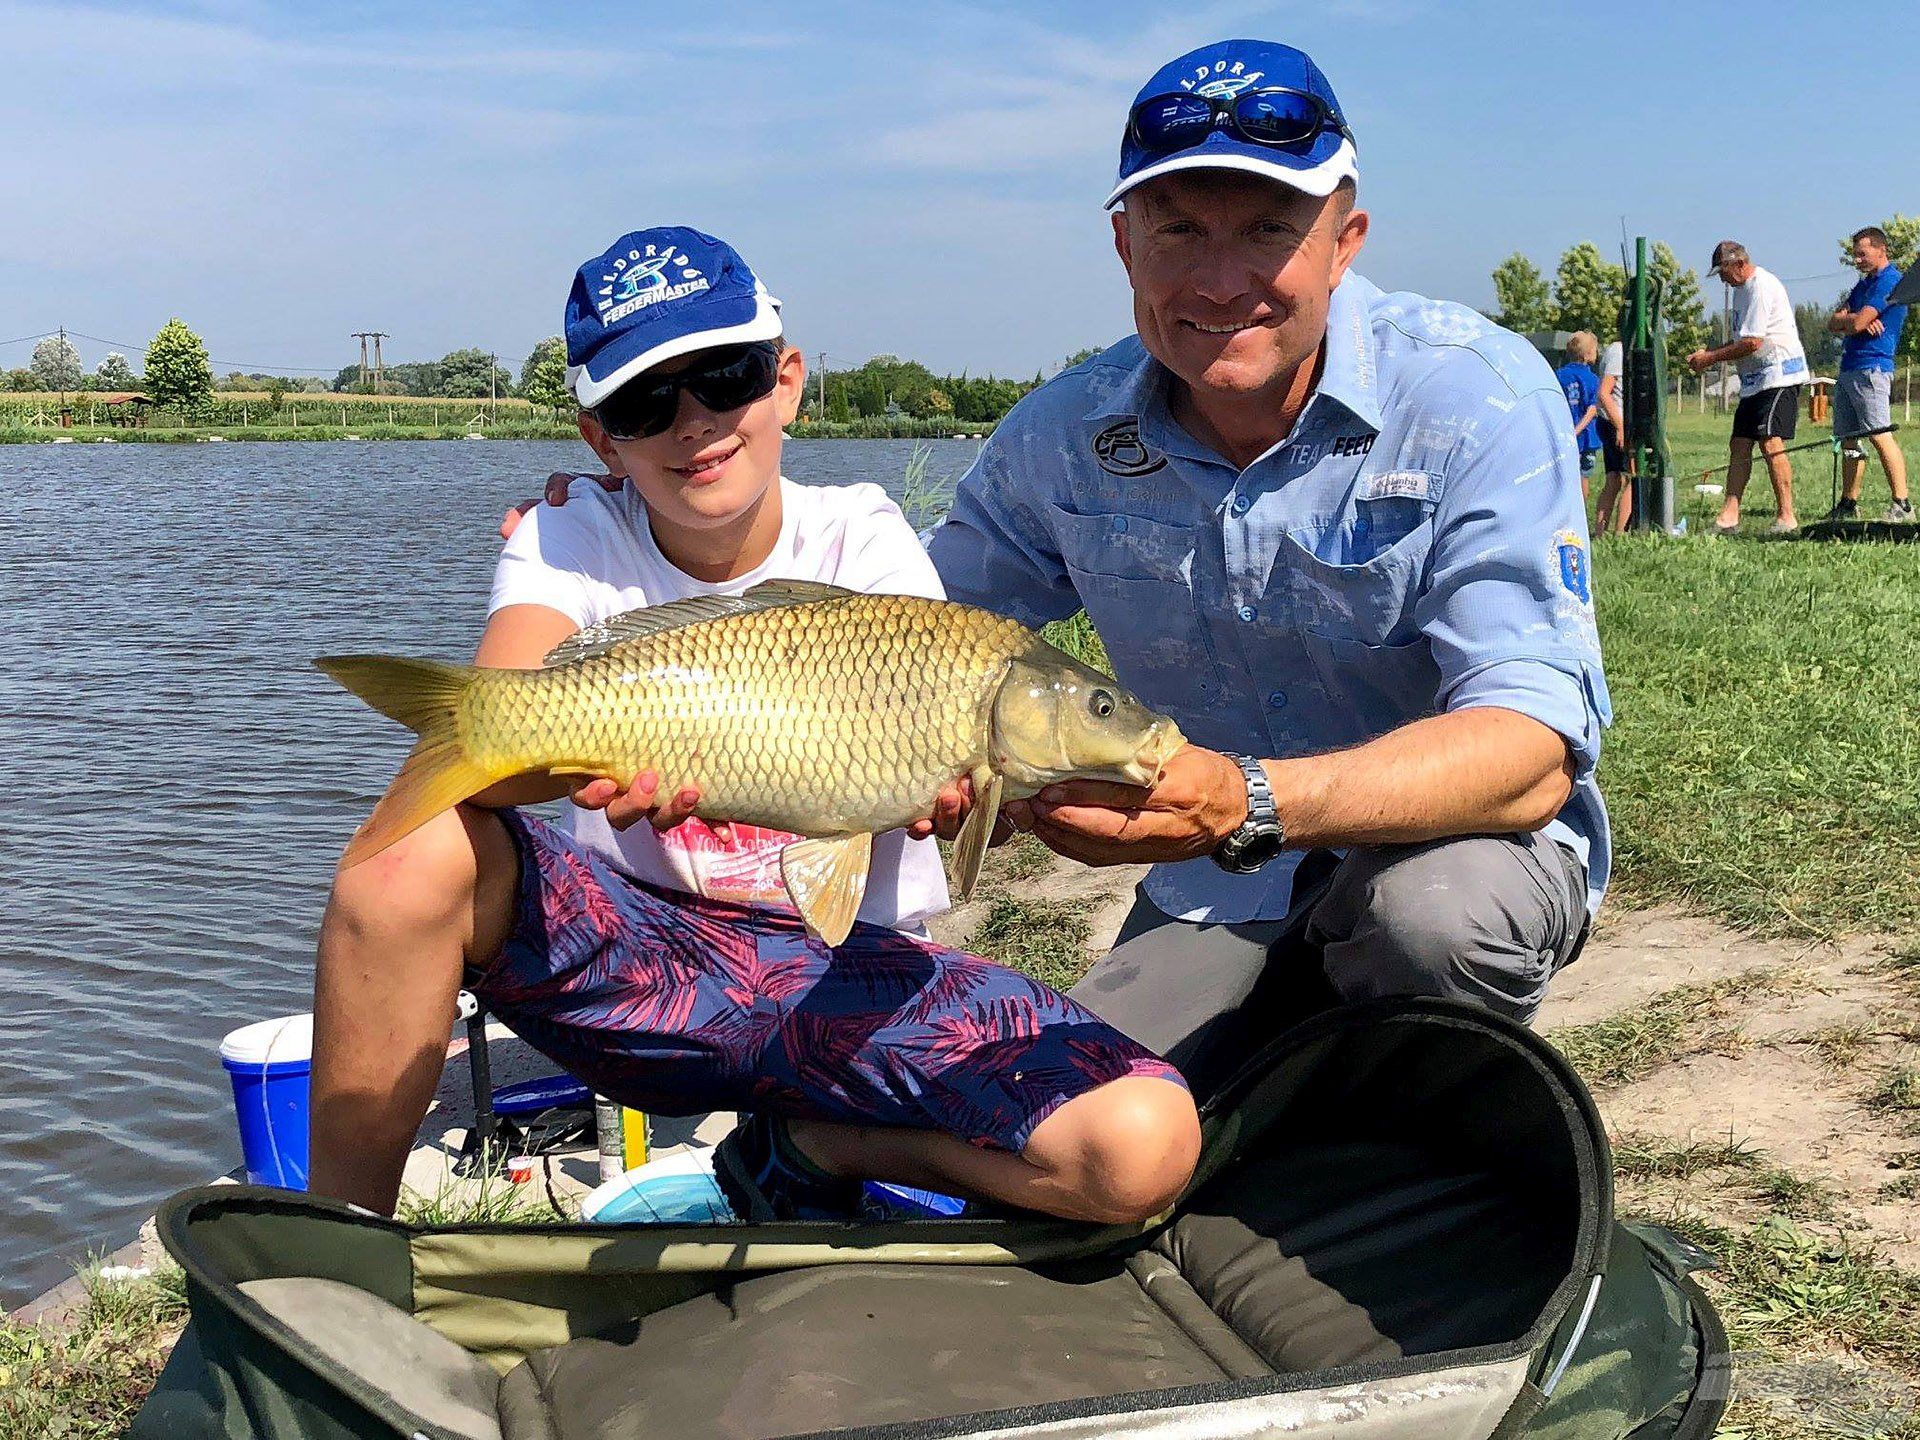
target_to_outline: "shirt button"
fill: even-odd
[[[1114,516],[1112,522],[1112,529],[1116,532],[1125,533],[1128,528],[1128,522],[1126,516]]]
[[[1244,515],[1250,507],[1252,502],[1247,496],[1241,495],[1236,497],[1232,503],[1231,510],[1234,515]]]
[[[1268,700],[1270,707],[1277,710],[1285,707],[1288,699],[1284,691],[1276,690],[1270,693]]]
[[[1355,520],[1354,532],[1357,537],[1365,537],[1370,531],[1370,521],[1363,516]]]
[[[1252,622],[1256,616],[1255,608],[1249,605],[1242,605],[1238,611],[1238,617],[1244,622]]]

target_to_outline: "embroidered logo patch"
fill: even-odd
[[[1554,538],[1563,588],[1585,604],[1591,601],[1589,564],[1586,549],[1579,536],[1573,531],[1562,531]]]
[[[1123,477],[1135,477],[1155,472],[1166,465],[1165,457],[1154,455],[1140,437],[1137,420],[1129,418],[1118,421],[1100,432],[1093,441],[1093,452],[1100,467],[1108,473]]]

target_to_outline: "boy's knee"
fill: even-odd
[[[1101,1105],[1084,1138],[1084,1198],[1090,1215],[1104,1223],[1139,1223],[1163,1212],[1177,1200],[1192,1176],[1200,1151],[1199,1123],[1191,1095],[1179,1085],[1152,1077],[1130,1077],[1102,1086]]]
[[[459,806],[433,818],[377,854],[336,874],[327,910],[329,922],[387,926],[440,923],[464,916],[472,907],[476,890],[504,864],[513,863],[513,846],[498,818],[490,813]]]

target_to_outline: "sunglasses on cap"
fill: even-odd
[[[655,436],[669,429],[676,415],[682,390],[712,412],[725,413],[762,399],[774,391],[781,353],[772,341],[715,348],[704,361],[670,375],[636,378],[609,396],[591,411],[607,434],[615,440],[635,440]]]
[[[1130,113],[1129,130],[1135,143],[1148,152],[1172,152],[1200,145],[1217,128],[1224,128],[1242,141],[1280,149],[1306,149],[1330,126],[1351,142],[1352,134],[1343,118],[1319,95],[1282,86],[1246,91],[1233,97],[1210,97],[1187,91],[1152,96],[1136,104]]]

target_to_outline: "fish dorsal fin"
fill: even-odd
[[[848,836],[804,839],[785,846],[780,855],[783,883],[808,930],[831,946],[841,945],[852,927],[868,880],[873,835],[864,832]]]
[[[771,580],[756,585],[739,596],[716,595],[695,597],[634,609],[577,631],[554,647],[541,661],[548,668],[595,658],[622,644],[701,622],[763,610],[794,606],[858,593],[825,583],[790,580]]]

